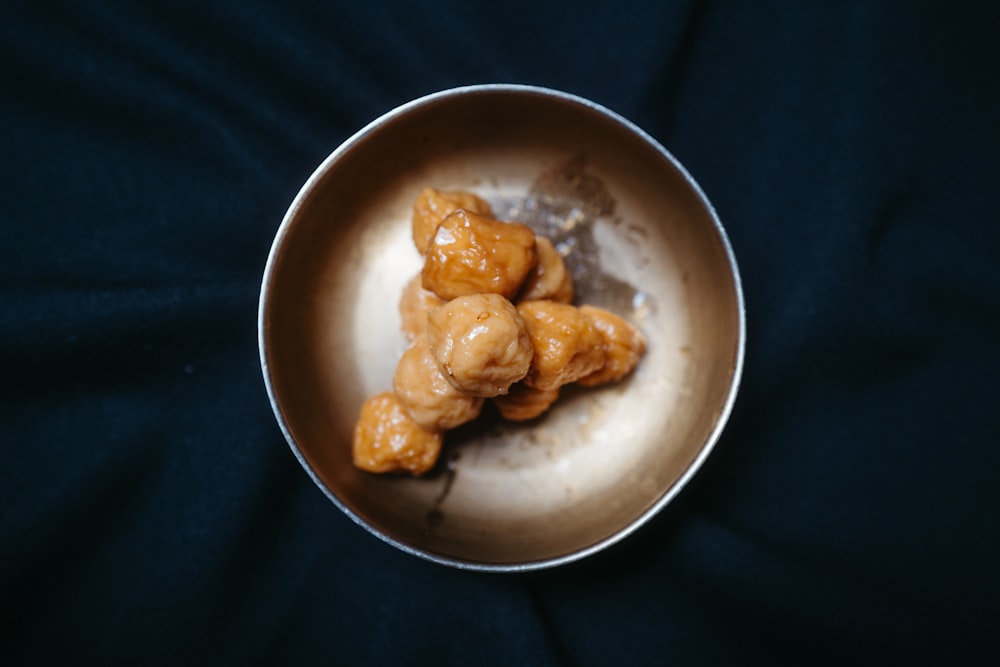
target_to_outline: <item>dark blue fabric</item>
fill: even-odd
[[[0,11],[0,415],[0,660],[5,664],[672,664],[992,664],[1000,657],[1000,529],[1000,426],[996,386],[1000,373],[1000,230],[997,208],[1000,140],[1000,14],[995,3],[618,2],[604,7],[548,2],[309,3],[4,3]],[[324,499],[292,457],[271,415],[256,358],[256,299],[267,250],[285,208],[315,165],[356,129],[399,103],[448,86],[495,81],[533,83],[590,97],[638,123],[683,161],[717,206],[744,274],[749,332],[744,384],[728,430],[704,470],[667,511],[626,542],[581,563],[521,577],[451,571],[405,555],[365,534]]]

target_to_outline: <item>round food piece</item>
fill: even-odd
[[[363,403],[354,432],[352,450],[353,464],[360,469],[375,473],[406,472],[416,476],[422,475],[434,466],[440,454],[443,442],[443,433],[423,429],[414,422],[397,398],[392,392],[382,392],[371,397]]]
[[[445,217],[456,209],[461,208],[492,218],[493,214],[490,205],[484,200],[473,193],[465,191],[443,191],[428,187],[421,190],[413,205],[412,222],[412,235],[415,246],[422,255],[425,251],[438,226]]]
[[[509,299],[516,294],[536,262],[535,236],[531,228],[521,223],[498,221],[464,209],[458,209],[447,216],[439,225],[427,248],[422,275],[422,285],[443,299],[448,300],[471,294],[486,293],[498,294]]]
[[[629,374],[636,368],[646,349],[646,341],[641,332],[620,316],[601,308],[583,304],[579,310],[592,319],[603,340],[604,363],[598,370],[580,379],[579,384],[589,387],[617,381]]]
[[[520,301],[545,299],[565,303],[571,303],[574,296],[574,286],[572,276],[560,254],[549,239],[543,236],[536,236],[536,247],[537,261],[535,267],[526,279],[518,296]]]
[[[430,310],[446,302],[422,287],[420,274],[416,274],[404,287],[399,302],[399,312],[401,320],[401,330],[410,344],[426,332],[427,316]]]
[[[404,352],[397,365],[393,379],[393,387],[398,399],[416,423],[425,430],[440,431],[451,429],[474,419],[480,414],[484,400],[461,391],[454,386],[443,376],[427,342],[427,337],[423,334]]]
[[[524,322],[534,349],[534,354],[530,369],[524,380],[527,385],[540,390],[552,390],[590,374],[602,367],[604,363],[603,340],[592,319],[575,306],[547,300],[524,301],[516,307]]]
[[[560,389],[541,390],[530,387],[522,381],[511,386],[507,394],[495,397],[492,401],[498,409],[502,417],[510,421],[525,421],[541,416],[558,398]]]
[[[443,375],[459,390],[478,397],[492,397],[506,393],[511,384],[522,379],[528,371],[533,355],[533,349],[522,319],[517,310],[509,300],[497,294],[475,294],[458,297],[432,310],[428,317],[427,338],[430,349]]]

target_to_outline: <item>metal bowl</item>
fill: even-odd
[[[449,90],[409,102],[369,124],[333,152],[304,184],[280,225],[266,265],[259,307],[259,347],[264,380],[275,415],[292,451],[314,482],[347,516],[379,538],[411,554],[454,567],[491,571],[533,570],[575,561],[619,541],[664,508],[696,473],[717,440],[735,400],[742,367],[745,332],[744,306],[736,263],[724,230],[702,191],[675,158],[635,125],[593,102],[553,90],[518,85],[482,85]],[[548,415],[530,423],[510,424],[487,416],[448,434],[440,468],[423,477],[378,476],[355,469],[351,462],[352,431],[363,400],[389,388],[396,362],[405,347],[396,306],[403,285],[422,265],[410,238],[410,211],[418,191],[425,186],[472,190],[492,203],[499,214],[559,233],[578,282],[578,300],[605,306],[635,321],[648,338],[648,350],[636,372],[620,383],[596,389],[566,391]]]

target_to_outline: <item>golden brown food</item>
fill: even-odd
[[[463,191],[443,191],[432,188],[424,188],[419,194],[413,206],[412,223],[412,235],[414,243],[420,253],[424,254],[430,241],[441,221],[456,209],[460,208],[493,218],[493,214],[490,205],[484,200],[471,192]]]
[[[497,294],[476,294],[458,297],[432,310],[428,317],[427,337],[430,349],[445,377],[459,390],[480,397],[493,397],[507,392],[510,385],[522,379],[529,370],[534,351],[523,321],[517,310],[509,300]]]
[[[393,387],[397,397],[414,421],[424,430],[439,431],[451,429],[474,419],[480,414],[484,400],[461,391],[451,384],[442,374],[427,342],[427,337],[423,334],[405,351],[397,365],[393,379]]]
[[[370,472],[383,473],[402,471],[419,476],[431,469],[439,457],[443,441],[443,433],[424,430],[415,423],[392,392],[383,392],[369,398],[362,406],[354,432],[352,452],[353,463],[356,467]]]
[[[445,301],[422,287],[420,274],[416,274],[404,287],[399,303],[399,312],[401,320],[401,330],[406,338],[411,343],[426,332],[427,316],[430,310],[445,303]]]
[[[551,390],[575,381],[600,369],[604,365],[603,339],[592,319],[574,306],[547,300],[524,301],[516,307],[523,320],[534,349],[534,354],[529,371],[524,380],[527,385],[540,390]]]
[[[520,223],[497,221],[464,209],[458,209],[447,216],[438,227],[428,246],[422,273],[422,285],[446,301],[461,296],[483,293],[499,294],[509,300],[516,294],[536,262],[535,236],[530,227]]]
[[[541,236],[536,236],[536,249],[537,259],[535,267],[526,279],[518,296],[519,301],[546,299],[563,303],[572,303],[574,295],[574,286],[572,276],[565,264],[561,255],[548,238]]]
[[[380,393],[364,402],[354,431],[352,454],[355,467],[375,473],[407,472],[418,477],[435,467],[446,432],[478,418],[487,398],[492,401],[503,419],[522,422],[540,417],[558,400],[562,386],[575,382],[588,387],[620,380],[635,369],[646,349],[646,340],[636,328],[619,316],[595,306],[574,306],[575,286],[563,258],[549,239],[537,235],[525,224],[495,220],[487,202],[472,193],[424,188],[413,205],[412,235],[415,245],[424,256],[422,271],[405,285],[398,304],[402,332],[410,344],[397,363],[392,382],[393,390]]]
[[[636,368],[646,349],[646,341],[642,333],[621,317],[604,309],[584,304],[579,310],[592,319],[603,340],[604,364],[600,369],[580,379],[579,384],[590,387],[620,380]]]
[[[522,382],[519,382],[511,386],[507,394],[495,397],[493,402],[504,419],[511,421],[524,421],[536,418],[546,412],[559,397],[559,389],[541,390],[533,388]]]

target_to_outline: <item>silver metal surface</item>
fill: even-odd
[[[259,347],[264,379],[276,418],[295,456],[322,491],[357,524],[404,551],[448,566],[489,571],[517,571],[551,567],[593,554],[633,532],[672,500],[699,468],[717,440],[735,400],[742,368],[745,333],[744,305],[736,263],[721,224],[697,184],[666,150],[628,121],[589,101],[547,89],[508,85],[484,85],[450,90],[416,100],[379,118],[340,146],[312,175],[293,202],[279,228],[264,273],[259,310]],[[370,475],[351,466],[351,433],[363,399],[390,387],[395,363],[405,347],[396,307],[402,286],[422,265],[410,238],[410,209],[421,187],[473,190],[507,213],[524,214],[516,204],[546,190],[571,189],[593,217],[585,231],[597,243],[599,269],[584,274],[582,296],[625,312],[646,334],[649,349],[636,373],[620,384],[596,389],[566,391],[552,411],[536,423],[506,424],[485,417],[448,435],[442,470],[419,479]]]

